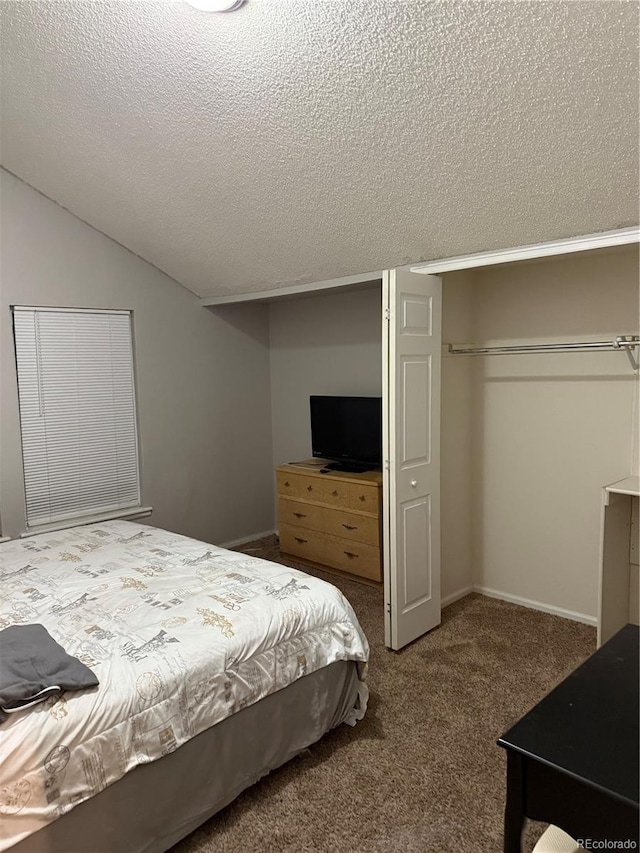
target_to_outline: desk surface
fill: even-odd
[[[521,753],[553,767],[620,800],[637,806],[639,797],[639,657],[640,634],[638,626],[627,625],[606,643],[498,740],[498,745]]]

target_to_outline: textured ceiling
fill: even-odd
[[[180,0],[174,2],[2,1],[2,162],[10,171],[201,295],[216,295],[322,280],[411,262],[634,225],[638,219],[638,2],[493,2],[398,0],[251,0],[237,12],[219,15],[198,12]]]

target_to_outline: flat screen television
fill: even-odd
[[[331,469],[357,472],[380,467],[382,454],[382,397],[321,396],[310,396],[310,409],[312,452],[314,457],[332,460],[326,467]]]

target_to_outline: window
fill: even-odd
[[[109,514],[140,505],[139,472],[133,359],[131,311],[31,308],[14,306],[13,311],[26,501],[27,524],[29,528],[95,515]]]

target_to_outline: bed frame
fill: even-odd
[[[238,712],[198,735],[175,751],[154,762],[140,766],[98,794],[12,847],[10,853],[84,853],[98,844],[102,853],[160,853],[167,850],[232,801],[245,789],[313,744],[327,732],[344,721],[357,702],[358,680],[355,661],[338,661],[299,679],[283,689]]]

